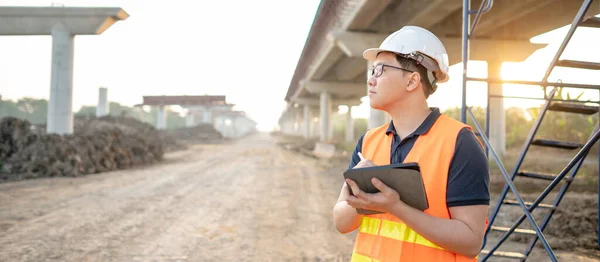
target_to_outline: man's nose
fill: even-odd
[[[370,76],[367,82],[368,82],[368,86],[372,87],[376,85],[377,81],[375,77],[374,76]]]

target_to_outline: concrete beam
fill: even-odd
[[[381,43],[387,36],[386,34],[366,33],[354,32],[342,30],[337,30],[329,33],[327,37],[329,41],[332,41],[337,46],[349,57],[362,57],[362,54],[366,48],[378,47]]]
[[[492,35],[498,32],[496,29],[513,21],[516,21],[535,11],[556,1],[552,0],[538,1],[540,0],[523,0],[521,1],[495,1],[492,9],[481,17],[475,30],[475,36],[481,36]]]
[[[304,87],[310,94],[319,94],[324,91],[326,91],[333,95],[346,96],[350,96],[361,97],[366,95],[365,87],[365,83],[351,83],[329,82],[323,82],[310,81],[302,83]],[[364,68],[364,61],[363,66]]]
[[[335,107],[343,105],[359,106],[362,102],[358,99],[333,99],[331,104]],[[319,98],[296,98],[292,101],[301,105],[318,106],[320,105],[320,101]]]
[[[316,61],[310,66],[309,65],[309,69],[306,80],[307,79],[317,80],[322,78],[329,70],[335,64],[343,57],[344,53],[332,42],[327,42],[326,44],[327,46],[325,51],[322,56],[318,57]]]
[[[387,11],[382,14],[373,24],[370,28],[372,29],[376,29],[381,32],[386,32],[390,33],[395,31],[406,25],[414,25],[428,28],[440,22],[457,10],[461,9],[462,5],[462,1],[454,0],[430,0],[426,1],[418,0],[404,0],[393,6],[388,7]]]
[[[524,60],[528,57],[535,51],[546,46],[546,44],[535,44],[531,43],[527,40],[502,40],[480,39],[475,39],[470,41],[470,60],[497,60],[509,62],[519,62]],[[386,34],[364,33],[344,31],[337,31],[330,34],[329,37],[334,38],[336,43],[344,52],[348,57],[362,57],[362,53],[368,48],[374,47],[378,47],[387,36]],[[439,37],[444,44],[447,52],[448,52],[451,65],[461,62],[462,39],[459,37]]]
[[[366,69],[363,58],[351,57],[345,57],[335,68],[335,75],[337,80],[342,81],[350,81],[360,75],[363,75]]]
[[[359,30],[367,28],[382,13],[388,6],[391,0],[361,0],[356,8],[354,8],[355,12],[352,16],[353,18],[348,20],[348,23],[342,28],[346,28],[350,30]]]
[[[48,35],[52,34],[52,28],[57,24],[63,24],[68,32],[74,35],[87,35],[100,34],[117,21],[127,19],[129,15],[121,8],[55,7],[0,7],[0,35]]]
[[[540,8],[538,8],[519,19],[495,28],[490,34],[494,38],[507,38],[528,39],[532,37],[549,31],[566,25],[571,24],[583,1],[563,0],[553,0],[545,2],[552,2]],[[586,13],[584,19],[594,16],[600,13],[600,1],[594,1]]]

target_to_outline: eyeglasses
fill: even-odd
[[[411,73],[415,72],[414,71],[403,68],[398,67],[384,64],[378,64],[378,65],[372,68],[371,71],[371,75],[377,77],[381,76],[383,73],[383,69],[384,67],[388,67],[404,71]]]

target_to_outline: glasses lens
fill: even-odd
[[[382,75],[383,69],[382,71],[383,65],[384,64],[381,64],[376,66],[374,71],[375,71],[374,75],[376,76],[374,77],[378,77]]]

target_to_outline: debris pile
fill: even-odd
[[[76,118],[74,124],[74,135],[66,135],[46,134],[44,128],[31,125],[28,121],[10,117],[0,119],[0,181],[18,180],[42,177],[69,176],[76,176],[126,168],[137,165],[151,163],[161,159],[167,146],[175,142],[164,137],[150,125],[131,118],[106,116],[100,118],[86,119]]]

